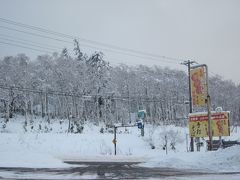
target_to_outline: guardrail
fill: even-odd
[[[218,140],[213,140],[212,143],[212,150],[218,150],[220,148],[224,148],[222,149],[237,145],[240,145],[240,142],[236,141],[232,141],[228,140],[230,141]],[[207,150],[210,150],[209,140],[207,140]]]

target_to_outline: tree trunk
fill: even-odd
[[[8,122],[9,120],[9,101],[7,99],[6,104],[6,120],[4,121]]]
[[[44,111],[44,107],[43,94],[41,92],[40,96],[41,102],[41,115],[43,119],[45,116]]]
[[[48,94],[46,91],[45,98],[45,114],[47,118],[47,122],[50,123],[49,113],[49,109],[48,98]]]

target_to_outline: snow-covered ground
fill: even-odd
[[[187,137],[188,129],[184,127],[166,126],[155,127],[148,125],[145,126],[145,136],[141,138],[140,131],[137,127],[125,128],[118,128],[117,139],[117,156],[114,156],[113,133],[109,132],[100,133],[101,126],[96,126],[92,124],[85,124],[83,133],[79,134],[75,134],[67,133],[67,121],[60,124],[57,119],[48,128],[52,128],[51,132],[45,133],[44,127],[41,131],[37,130],[39,123],[43,127],[47,124],[36,119],[32,130],[29,126],[28,132],[24,132],[23,126],[24,122],[23,118],[19,117],[11,120],[3,130],[3,119],[0,119],[0,167],[40,167],[51,168],[74,166],[63,163],[64,160],[104,161],[136,161],[143,162],[139,166],[152,167],[169,167],[185,169],[196,169],[205,171],[224,172],[239,172],[240,166],[240,146],[236,146],[211,152],[206,151],[206,146],[202,147],[200,152],[187,152],[187,145],[189,141]],[[223,137],[226,139],[232,139],[240,141],[240,131],[236,129],[232,132],[230,137]],[[168,150],[167,154],[163,147],[167,138],[168,144]],[[174,144],[175,150],[172,149],[171,143]],[[150,148],[154,145],[155,149]]]

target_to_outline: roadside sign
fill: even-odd
[[[213,137],[224,136],[230,136],[229,117],[229,112],[223,111],[225,112],[211,112],[211,117],[212,135]],[[200,114],[190,114],[189,117],[189,128],[190,136],[193,137],[207,137],[209,136],[208,131],[208,114],[206,113],[202,113]]]
[[[204,71],[204,67],[199,67],[197,68],[191,69],[190,73],[191,85],[191,91],[192,101],[192,105],[197,106],[204,106],[206,105],[207,93],[207,83],[206,76]]]
[[[143,119],[145,118],[145,110],[142,110],[138,111],[138,118]]]
[[[117,142],[116,138],[115,140],[114,138],[112,141],[113,144],[116,144]]]
[[[137,119],[137,113],[130,113],[130,122],[135,122]]]
[[[138,122],[137,125],[139,129],[142,129],[143,127],[143,123],[142,122]]]

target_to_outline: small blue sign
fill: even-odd
[[[143,123],[142,122],[138,122],[137,125],[139,129],[142,129],[143,127]]]

